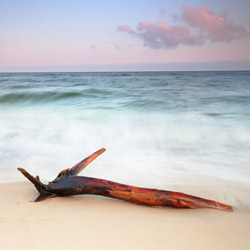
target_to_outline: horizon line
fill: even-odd
[[[0,66],[0,73],[32,73],[59,72],[96,72],[142,72],[149,71],[153,72],[182,71],[250,71],[250,61],[244,60],[246,61],[214,61],[192,62],[178,62],[156,63],[129,63],[119,64],[79,65],[41,65],[7,66]]]

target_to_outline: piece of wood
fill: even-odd
[[[86,158],[71,168],[61,171],[56,178],[56,179],[46,185],[42,183],[38,177],[35,178],[22,168],[17,168],[21,173],[33,183],[40,194],[35,201],[38,202],[50,198],[60,196],[66,196],[84,194],[100,195],[144,205],[165,207],[184,208],[211,208],[229,211],[234,211],[231,206],[218,202],[178,192],[167,191],[155,189],[144,188],[126,185],[106,180],[95,178],[81,176],[77,176],[88,164],[105,151],[106,149],[102,148]]]

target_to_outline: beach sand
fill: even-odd
[[[1,249],[54,249],[85,249],[148,249],[152,250],[199,249],[227,250],[250,249],[250,213],[249,209],[234,208],[234,212],[226,212],[218,210],[206,209],[185,210],[168,208],[154,208],[106,198],[86,195],[51,199],[37,203],[31,202],[37,197],[37,192],[32,184],[28,182],[17,182],[0,184],[0,237]]]

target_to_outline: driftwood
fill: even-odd
[[[21,173],[33,183],[40,194],[35,201],[36,202],[50,198],[60,196],[66,196],[84,194],[88,194],[99,195],[127,201],[144,205],[165,207],[184,208],[211,208],[229,211],[234,211],[231,206],[211,200],[201,198],[183,193],[153,189],[143,188],[121,184],[111,181],[96,178],[77,176],[88,164],[105,151],[106,149],[102,148],[86,158],[71,168],[61,171],[55,179],[46,185],[41,182],[38,176],[34,177],[25,170],[21,168],[17,168]]]

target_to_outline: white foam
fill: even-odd
[[[249,158],[250,132],[245,128],[240,128],[218,124],[191,113],[183,116],[177,115],[167,115],[159,113],[146,113],[107,111],[82,111],[76,116],[69,111],[64,113],[45,110],[31,110],[27,109],[19,113],[2,113],[0,128],[0,135],[1,157],[0,166],[6,173],[10,170],[10,175],[0,176],[0,181],[22,178],[18,173],[13,174],[13,169],[19,166],[29,169],[35,174],[39,174],[45,178],[51,179],[63,168],[69,167],[99,148],[104,147],[108,150],[102,160],[98,161],[99,166],[90,167],[87,173],[106,177],[107,172],[113,179],[116,175],[120,178],[136,179],[140,176],[140,182],[143,178],[155,180],[174,178],[185,175],[211,176],[240,181],[245,181],[249,176]]]

